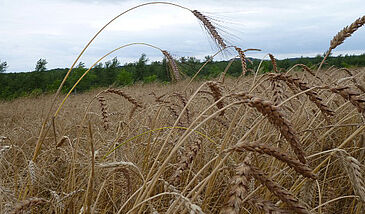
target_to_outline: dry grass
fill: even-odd
[[[49,103],[51,95],[45,95],[38,98],[23,98],[0,104],[0,213],[7,213],[179,213],[364,213],[365,188],[363,179],[365,158],[364,137],[364,68],[347,70],[332,68],[315,72],[303,65],[297,65],[285,73],[279,73],[274,57],[270,55],[275,68],[273,74],[257,74],[237,79],[228,78],[220,82],[216,80],[206,82],[182,80],[170,85],[157,84],[138,85],[117,89],[101,89],[78,95],[71,95],[51,120],[49,110],[56,103]],[[227,47],[211,22],[200,12],[190,10],[202,22],[223,50]],[[177,66],[169,54],[165,52],[176,80],[180,78]],[[247,71],[244,51],[236,47],[242,61],[243,74]],[[305,72],[293,71],[301,67]],[[285,90],[284,83],[292,90]]]

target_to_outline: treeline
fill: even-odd
[[[171,79],[168,65],[165,59],[148,63],[147,55],[143,54],[137,62],[121,65],[117,58],[97,65],[89,72],[76,88],[77,93],[99,87],[120,86],[130,85],[139,82],[148,83],[157,81],[169,83]],[[42,59],[37,62],[36,71],[20,73],[0,73],[0,100],[10,100],[18,97],[27,96],[36,96],[42,93],[55,92],[66,74],[68,70],[67,68],[46,70],[45,67],[46,61]],[[355,56],[345,56],[329,57],[326,62],[326,66],[347,67],[365,67],[365,54]],[[199,60],[193,57],[183,57],[178,60],[178,64],[182,74],[190,77],[194,75],[208,58],[208,56],[203,60]],[[306,57],[278,60],[277,61],[278,68],[285,70],[297,64],[304,64],[310,67],[318,66],[322,59],[321,55],[313,58]],[[214,61],[207,64],[207,65],[197,77],[207,79],[216,77],[223,72],[229,62],[226,61]],[[73,69],[62,90],[64,93],[68,91],[87,69],[82,62],[77,67]],[[228,71],[228,75],[236,77],[242,74],[241,62],[237,59],[232,64]],[[251,59],[247,61],[248,71],[255,71],[259,65],[260,60],[256,59]],[[273,69],[270,61],[264,60],[260,68],[260,72],[269,72]]]

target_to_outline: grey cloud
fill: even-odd
[[[199,1],[187,0],[175,1],[187,7],[200,10],[209,16],[219,20],[214,23],[226,33],[221,31],[222,35],[233,44],[246,48],[259,48],[263,50],[261,54],[249,53],[253,56],[261,57],[269,52],[277,56],[308,55],[321,54],[328,48],[329,42],[337,32],[360,16],[364,15],[365,7],[361,0],[337,1],[323,0],[320,5],[316,0],[296,1],[283,0],[279,1],[266,0],[252,1],[233,1],[223,0],[219,1],[205,0]],[[41,0],[2,0],[0,8],[0,30],[2,34],[0,38],[0,60],[8,61],[10,71],[27,71],[32,70],[37,59],[44,57],[49,61],[48,67],[68,67],[92,36],[111,18],[127,8],[147,1],[130,0],[126,1],[111,0],[101,1],[73,0],[53,0],[49,1]],[[190,55],[197,56],[212,55],[215,51],[214,46],[192,15],[177,9],[166,7],[154,6],[133,11],[110,26],[100,35],[86,52],[81,61],[90,64],[112,49],[124,44],[132,42],[146,42],[168,50],[178,57]],[[141,53],[145,52],[150,59],[162,59],[161,54],[148,48],[136,46],[124,49],[114,54],[124,62],[137,60]],[[365,29],[360,29],[348,40],[336,50],[351,53],[365,50]],[[37,8],[41,13],[33,13]]]

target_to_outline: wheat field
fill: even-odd
[[[236,78],[225,77],[223,71],[219,78],[208,81],[180,80],[178,67],[168,52],[164,53],[177,82],[170,84],[156,83],[135,85],[122,88],[107,88],[76,95],[71,93],[62,100],[59,95],[44,95],[34,98],[22,98],[0,104],[0,213],[221,213],[365,213],[365,203],[364,165],[365,161],[365,117],[365,68],[350,69],[330,67],[322,67],[323,62],[315,68],[299,65],[280,73],[273,54],[268,55],[274,65],[271,73],[261,74],[259,68],[250,75],[243,75],[247,72],[245,53],[240,47],[234,47],[242,63],[243,76]],[[328,54],[365,23],[364,16],[341,31],[332,41]],[[223,49],[228,47],[208,19],[195,9],[192,13],[204,24],[211,35]]]

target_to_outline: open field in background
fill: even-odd
[[[230,61],[218,77],[209,81],[193,81],[194,77],[185,77],[168,51],[152,46],[162,52],[170,69],[171,84],[143,84],[119,88],[109,88],[99,89],[76,95],[71,93],[76,85],[67,85],[66,79],[76,64],[77,59],[69,70],[55,95],[43,95],[33,98],[22,98],[0,104],[0,213],[106,213],[220,213],[224,214],[253,213],[365,213],[365,185],[364,181],[365,139],[365,68],[352,69],[323,66],[333,50],[365,23],[365,15],[334,36],[323,60],[310,68],[302,64],[298,64],[289,69],[282,69],[277,63],[273,55],[269,54],[272,67],[270,72],[262,74],[262,62],[255,69],[248,69],[246,51],[236,46],[228,46],[208,17],[195,10],[167,2],[150,2],[135,7],[120,14],[116,18],[133,9],[149,4],[169,4],[189,11],[200,21],[221,51],[234,47],[240,60],[242,72],[239,78],[224,77],[235,58]],[[62,102],[62,86],[67,86],[71,90]],[[93,67],[80,71],[80,79],[90,71]]]
[[[238,80],[229,78],[223,81],[195,82],[184,91],[187,81],[169,85],[150,84],[127,87],[100,94],[101,90],[71,96],[55,121],[55,133],[51,125],[36,163],[31,161],[42,121],[51,96],[18,99],[0,104],[2,137],[0,162],[1,170],[1,214],[10,209],[15,213],[33,209],[35,213],[77,213],[89,204],[93,213],[126,213],[133,210],[148,213],[181,213],[185,211],[193,213],[235,213],[284,212],[290,210],[299,213],[362,213],[364,209],[364,127],[363,118],[357,110],[364,112],[364,95],[345,70],[332,68],[315,73],[316,77],[307,72],[295,72],[244,77]],[[351,70],[359,86],[365,83],[364,68]],[[304,152],[307,165],[298,161],[300,150]],[[310,88],[314,86],[330,86],[325,89],[306,90],[304,86]],[[140,106],[131,114],[134,105],[126,97]],[[150,179],[160,173],[153,186]],[[138,194],[145,193],[148,187],[151,191],[146,197]],[[278,107],[273,106],[273,101],[283,104]],[[295,153],[295,140],[300,144]],[[321,103],[321,110],[315,105],[317,101]],[[95,159],[91,154],[91,142]],[[117,149],[110,153],[111,149],[119,145]],[[349,99],[341,96],[347,93]],[[85,113],[87,118],[82,122]]]

